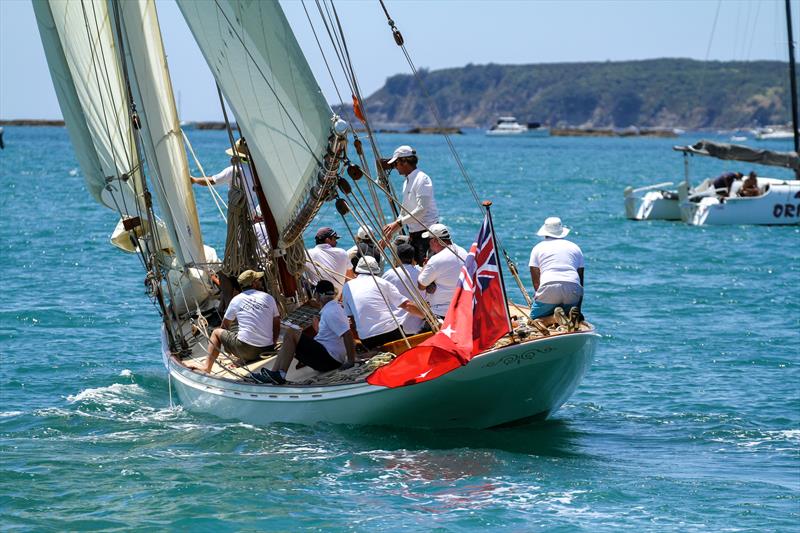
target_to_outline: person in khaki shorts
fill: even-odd
[[[280,314],[276,302],[272,296],[263,291],[263,279],[264,273],[247,270],[238,275],[238,282],[243,291],[232,299],[225,313],[221,326],[213,331],[209,343],[205,367],[195,367],[210,374],[222,346],[229,353],[233,354],[245,362],[256,361],[263,352],[272,351],[280,329]],[[238,323],[238,330],[234,332],[229,329],[235,319]]]

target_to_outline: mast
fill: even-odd
[[[789,57],[789,65],[792,112],[792,124],[794,147],[794,152],[800,152],[800,133],[798,123],[798,112],[797,87],[795,67],[794,48],[793,34],[792,30],[790,0],[785,0],[786,18],[787,26]]]

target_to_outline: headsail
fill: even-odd
[[[180,266],[205,262],[202,236],[189,175],[188,163],[183,138],[181,134],[154,1],[150,0],[113,1],[112,20],[119,19],[122,42],[120,48],[125,54],[124,64],[141,123],[141,144],[147,161],[150,178],[165,222],[170,234]]]
[[[50,0],[33,0],[33,6],[49,68],[63,116],[89,191],[97,201],[122,215],[136,215],[135,190],[141,192],[141,173],[128,113],[126,93],[105,1],[70,2]]]
[[[282,238],[291,241],[298,236],[298,212],[308,200],[321,175],[325,172],[324,165],[330,139],[333,113],[324,98],[280,6],[277,1],[258,2],[237,0],[178,0],[178,4],[216,79],[233,111],[245,137],[270,209]]]

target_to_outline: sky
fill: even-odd
[[[523,64],[565,62],[612,61],[675,57],[708,60],[788,60],[784,0],[636,0],[618,1],[596,0],[383,0],[404,37],[415,66],[433,70],[476,64]],[[0,0],[0,118],[61,119],[30,1],[29,0]],[[221,120],[214,80],[173,0],[157,0],[158,13],[181,120]],[[390,75],[411,72],[400,49],[395,45],[378,0],[335,0],[359,83],[365,96],[379,89]],[[282,6],[329,103],[339,102],[300,1],[281,0]],[[800,0],[792,0],[794,41],[800,33]],[[306,9],[315,13],[317,4],[305,0]],[[336,82],[344,88],[341,73]],[[318,19],[313,19],[319,32]]]

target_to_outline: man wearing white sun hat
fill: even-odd
[[[560,217],[548,217],[536,234],[545,239],[532,248],[529,265],[531,277],[535,291],[534,301],[531,311],[531,319],[541,319],[546,324],[552,324],[555,320],[552,316],[557,307],[562,307],[565,313],[570,313],[570,318],[577,321],[584,292],[584,257],[580,248],[575,244],[565,239],[571,229],[563,226]]]
[[[398,147],[386,164],[391,168],[396,168],[405,178],[402,191],[402,207],[399,218],[383,227],[383,233],[388,238],[405,224],[408,228],[410,239],[409,243],[415,248],[415,258],[419,265],[423,263],[428,250],[428,239],[422,237],[423,232],[432,225],[439,222],[438,210],[434,196],[432,181],[428,175],[417,168],[418,159],[416,152],[411,146],[405,145]]]

